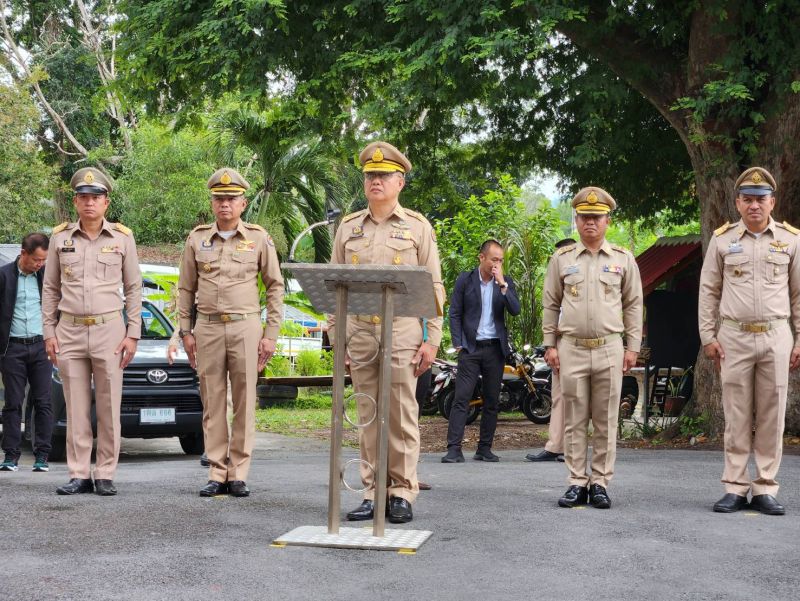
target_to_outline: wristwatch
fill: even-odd
[[[504,289],[508,288],[508,282],[504,282],[503,284],[499,286],[501,290],[506,290]]]
[[[187,335],[191,334],[191,331],[187,331],[180,329],[179,328],[178,334],[181,339],[185,337]]]

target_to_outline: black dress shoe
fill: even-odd
[[[448,449],[447,453],[441,460],[442,463],[463,463],[465,460],[462,451],[459,449]]]
[[[246,497],[250,495],[250,491],[245,482],[240,480],[228,481],[228,486],[229,494],[235,497]]]
[[[388,518],[391,523],[407,523],[412,521],[413,515],[411,504],[406,500],[400,497],[392,496],[389,500],[389,509]]]
[[[750,505],[751,508],[767,515],[785,515],[785,507],[777,502],[777,501],[772,495],[766,494],[754,495],[751,500]]]
[[[347,513],[346,517],[348,521],[359,521],[372,520],[374,515],[374,501],[368,499],[364,499],[358,508]]]
[[[569,508],[579,505],[583,505],[587,503],[588,497],[588,488],[576,485],[572,485],[558,501],[558,506]]]
[[[73,478],[67,484],[57,488],[56,491],[58,495],[71,495],[83,493],[91,493],[93,490],[93,483],[91,479],[85,479]]]
[[[589,501],[592,506],[599,509],[607,509],[611,507],[611,502],[606,490],[603,486],[596,484],[592,484],[589,488]]]
[[[489,462],[500,462],[500,457],[496,455],[489,449],[478,449],[472,458],[475,460]]]
[[[227,483],[218,482],[218,481],[209,480],[207,484],[200,490],[199,495],[203,497],[210,497],[227,494],[228,492],[228,487]]]
[[[713,507],[713,511],[723,513],[732,513],[747,507],[747,497],[745,496],[737,495],[733,493],[726,493]]]
[[[204,452],[201,456],[199,461],[201,466],[205,467],[209,467],[210,466],[210,462],[207,457],[207,454]]]
[[[112,480],[106,479],[95,479],[95,491],[97,495],[104,496],[113,496],[117,494],[117,490],[114,486]]]
[[[544,450],[537,454],[530,453],[526,455],[525,459],[532,462],[555,462],[561,457],[563,462],[563,454],[554,453]]]

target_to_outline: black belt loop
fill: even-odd
[[[26,338],[22,337],[9,337],[9,342],[11,342],[26,345],[30,345],[38,343],[43,341],[43,337],[41,334],[36,336]]]

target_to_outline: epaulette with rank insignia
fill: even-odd
[[[212,228],[212,224],[202,224],[197,226],[191,231],[193,232],[202,230],[211,229]]]
[[[789,223],[785,221],[782,223],[775,223],[780,227],[782,227],[791,233],[795,235],[796,235],[800,234],[800,229],[797,228],[789,224]]]
[[[631,252],[626,248],[618,245],[612,244],[611,246],[614,251],[620,252],[624,254]]]
[[[69,227],[70,223],[66,221],[58,225],[53,228],[52,233],[54,235],[59,233],[63,231]]]
[[[260,225],[251,223],[243,222],[244,227],[248,229],[261,231],[265,233],[266,233],[266,230]]]
[[[736,224],[730,224],[730,222],[726,222],[725,224],[714,230],[714,234],[715,236],[719,236],[726,232]]]
[[[132,232],[131,229],[120,223],[115,223],[114,225],[114,229],[115,229],[123,234],[127,236],[131,236]]]
[[[358,217],[362,216],[367,213],[368,209],[364,209],[350,214],[344,217],[342,223],[347,222]]]
[[[570,245],[559,248],[556,252],[556,254],[560,256],[575,249],[576,245],[574,244]]]
[[[422,214],[404,207],[403,209],[407,215],[415,218],[419,220],[424,222],[428,220],[422,215]]]

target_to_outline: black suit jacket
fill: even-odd
[[[479,271],[476,267],[473,271],[461,273],[457,278],[452,295],[449,311],[450,329],[453,347],[464,347],[469,352],[474,352],[476,347],[476,338],[482,310],[482,300]],[[504,277],[509,286],[504,296],[501,292],[498,285],[493,281],[492,310],[494,318],[494,324],[504,356],[508,356],[510,350],[505,322],[505,311],[512,315],[518,315],[520,311],[520,305],[513,280],[509,275]]]
[[[0,267],[0,357],[4,357],[8,347],[11,324],[16,301],[19,274],[18,267],[19,256],[15,261]],[[44,269],[40,269],[36,274],[38,286],[41,298]]]

